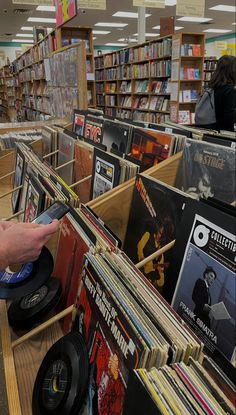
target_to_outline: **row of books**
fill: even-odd
[[[79,57],[78,48],[74,47],[76,48],[71,48],[61,52],[55,54],[48,59],[44,60],[45,73],[45,77],[49,85],[54,86],[61,86],[76,87],[78,84],[78,75]]]
[[[180,72],[180,80],[199,80],[201,75],[200,69],[192,67],[188,67],[184,66],[185,67],[181,67]]]
[[[143,109],[157,111],[169,111],[169,105],[170,101],[163,96],[164,97],[159,96],[157,97],[153,96],[151,97],[143,96],[141,97],[137,97],[135,98],[133,103],[132,108],[137,109]]]
[[[149,77],[150,71],[149,63],[144,63],[146,64],[136,64],[132,66],[132,77],[135,78],[140,78]]]
[[[199,91],[195,90],[180,90],[179,93],[179,101],[180,103],[184,102],[185,103],[189,102],[189,103],[193,102],[197,102],[197,99],[198,101],[200,94],[199,96]]]
[[[203,55],[200,44],[184,44],[182,45],[181,46],[181,56],[192,56],[197,57]]]
[[[41,62],[40,64],[35,64],[19,72],[19,82],[22,83],[27,81],[44,80],[45,78],[45,73],[44,66]]]
[[[27,143],[31,143],[40,139],[42,139],[42,130],[43,129],[40,128],[36,129],[26,130],[16,131],[12,131],[0,135],[0,149],[2,150],[11,149],[15,148],[17,143],[22,142]]]
[[[105,98],[105,105],[110,106],[116,106],[117,104],[117,96],[115,95],[106,95]]]
[[[44,112],[50,115],[51,113],[52,108],[50,98],[50,96],[39,96],[29,95],[31,96],[25,95],[23,100],[22,101],[22,105],[36,110]]]
[[[217,63],[217,59],[216,57],[212,58],[214,57],[210,58],[206,60],[204,60],[204,70],[214,71],[216,69]]]
[[[153,77],[170,77],[171,75],[171,60],[164,60],[166,61],[151,62],[150,65],[150,76]]]
[[[103,95],[100,94],[96,96],[96,102],[97,106],[105,106],[105,99]]]

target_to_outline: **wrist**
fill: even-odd
[[[8,259],[7,250],[5,246],[4,247],[0,245],[0,271],[2,271],[6,269],[8,267],[9,263]]]

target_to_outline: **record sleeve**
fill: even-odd
[[[87,111],[76,110],[74,111],[73,126],[73,132],[77,134],[79,136],[84,137],[85,123]]]
[[[128,154],[130,151],[131,138],[132,130],[132,126],[116,121],[105,120],[103,125],[102,142],[107,148],[107,151],[111,152],[111,149],[118,150],[122,154]]]
[[[44,210],[45,198],[45,193],[40,185],[40,181],[35,178],[34,178],[32,172],[30,175],[29,173],[28,184],[25,206],[24,221],[25,222],[31,222]]]
[[[112,189],[118,185],[120,181],[121,168],[120,163],[118,158],[99,149],[95,148],[94,150],[93,171],[92,175],[91,194],[91,199],[94,199]]]
[[[23,154],[17,146],[16,157],[16,166],[14,180],[13,184],[13,188],[20,187],[18,186],[22,185],[23,179],[24,167],[25,159]],[[11,203],[12,205],[12,209],[13,213],[16,213],[18,209],[19,201],[21,193],[21,189],[18,189],[12,193]]]
[[[75,143],[75,149],[74,178],[75,182],[77,182],[91,175],[92,175],[94,146],[79,141]],[[79,199],[82,203],[86,203],[90,200],[91,188],[91,179],[89,179],[75,187],[74,190],[79,197]]]
[[[236,306],[235,308],[236,286],[235,274],[236,268],[235,260],[236,244],[236,238],[233,232],[236,226],[235,218],[220,210],[197,201],[188,201],[182,219],[173,254],[173,260],[170,272],[178,279],[172,302],[173,308],[178,312],[182,319],[188,323],[205,345],[205,351],[219,361],[221,355],[234,365]],[[214,304],[214,313],[212,309]]]
[[[103,120],[102,118],[90,115],[87,115],[86,118],[84,136],[85,140],[88,139],[95,143],[102,143],[102,134],[103,124]]]
[[[203,198],[214,197],[230,204],[236,200],[236,149],[226,147],[197,140],[193,140],[187,139],[177,174],[175,186],[189,194],[195,195],[199,198]]]
[[[124,251],[135,264],[136,264],[156,251],[175,239],[177,227],[180,221],[186,198],[184,194],[173,188],[143,174],[144,175],[137,175],[135,184],[126,235],[124,245]],[[170,264],[171,256],[171,250],[156,259],[146,264],[141,270],[146,277],[164,297],[168,297],[168,290],[164,289],[167,282],[167,271]]]
[[[58,166],[62,165],[74,159],[74,148],[75,140],[71,137],[63,132],[64,131],[59,131],[58,136]],[[73,181],[73,163],[70,164],[58,170],[58,173],[61,178],[65,181],[67,185],[71,185]]]

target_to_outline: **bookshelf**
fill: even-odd
[[[14,99],[15,93],[14,82],[10,69],[9,65],[6,65],[0,69],[0,105],[2,109],[2,113],[3,111],[7,117],[11,118],[14,114]]]
[[[183,124],[194,124],[194,112],[196,103],[202,91],[203,75],[204,64],[205,34],[187,33],[179,33],[172,36],[172,53],[171,76],[170,118],[172,122]]]
[[[68,48],[73,49],[76,45],[80,50],[80,56],[77,61],[77,70],[75,71],[80,73],[80,95],[77,90],[77,100],[79,103],[84,102],[80,108],[86,108],[94,105],[95,93],[94,81],[92,80],[94,76],[93,47],[92,31],[88,28],[79,28],[80,37],[71,36],[72,31],[66,33],[67,27],[57,29],[53,30],[43,39],[31,47],[13,62],[11,66],[11,70],[15,92],[15,108],[18,121],[31,120],[46,120],[53,115],[57,116],[59,112],[52,111],[52,99],[57,97],[53,94],[52,88],[49,88],[51,79],[47,79],[52,58],[56,53],[60,53],[66,50],[68,55]],[[70,100],[65,95],[59,97],[69,105],[71,113],[72,104],[76,101],[75,97]],[[84,90],[86,87],[86,103],[84,100]],[[88,74],[88,67],[92,69],[93,73]],[[79,78],[75,80],[78,85]]]
[[[216,56],[211,56],[213,57],[205,57],[204,60],[204,72],[203,87],[204,89],[208,87],[209,82],[211,79],[212,75],[216,69],[217,63],[218,60]]]
[[[97,107],[102,108],[108,116],[109,115],[124,118],[154,122],[161,122],[169,120],[170,110],[169,111],[170,94],[169,87],[171,72],[171,50],[172,40],[170,35],[162,38],[158,38],[139,45],[95,57],[95,69],[96,101]]]

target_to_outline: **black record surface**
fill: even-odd
[[[89,364],[88,354],[86,344],[82,336],[79,333],[71,332],[60,339],[50,348],[42,362],[37,375],[34,386],[32,402],[32,415],[78,415],[84,401],[88,384]]]
[[[0,272],[0,299],[9,299],[20,298],[26,295],[31,293],[41,287],[49,278],[53,270],[53,258],[49,250],[44,246],[38,259],[34,262],[22,265],[21,269],[17,272],[12,273],[7,271]]]
[[[55,308],[59,301],[61,296],[62,290],[60,282],[57,278],[51,277],[46,283],[37,290],[32,293],[25,296],[20,299],[13,302],[10,306],[8,310],[8,316],[9,324],[13,327],[17,329],[26,329],[37,323],[52,310]]]

